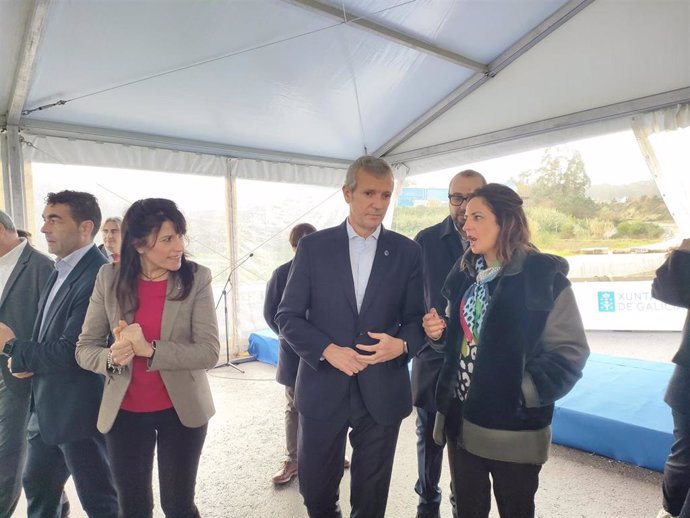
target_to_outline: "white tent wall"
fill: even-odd
[[[115,197],[119,197],[117,171],[139,170],[157,174],[170,173],[223,178],[225,185],[225,206],[223,210],[227,224],[227,235],[215,237],[221,241],[227,241],[229,254],[218,253],[204,243],[193,243],[204,252],[217,256],[212,262],[224,261],[225,267],[214,266],[214,289],[218,298],[227,287],[228,305],[228,331],[231,357],[246,349],[248,333],[265,326],[262,313],[263,293],[271,270],[289,258],[280,251],[289,231],[293,219],[301,220],[303,215],[321,228],[339,223],[346,213],[339,192],[345,177],[345,169],[233,158],[165,149],[32,134],[22,135],[24,159],[34,164],[58,164],[65,168],[108,168],[102,181]],[[190,177],[189,196],[174,199],[184,212],[191,198],[197,199],[205,195]],[[224,336],[224,313],[222,303],[218,309],[219,322]],[[279,188],[280,194],[263,195],[271,184]],[[284,200],[286,183],[293,184],[289,200]],[[262,220],[255,203],[271,215]],[[318,190],[302,199],[300,194],[305,188]],[[396,179],[403,180],[406,169],[396,170]],[[260,258],[244,264],[250,253]],[[314,213],[321,200],[327,203]],[[265,183],[263,190],[254,187]],[[276,217],[276,211],[285,217]],[[224,286],[229,274],[230,282]],[[387,222],[392,219],[392,209]]]

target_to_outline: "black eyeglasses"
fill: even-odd
[[[450,202],[451,205],[456,206],[460,206],[471,198],[471,195],[463,196],[464,195],[454,194],[448,194],[448,198]]]

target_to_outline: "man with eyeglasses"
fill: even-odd
[[[449,201],[449,216],[439,223],[419,232],[415,239],[422,247],[422,268],[425,304],[428,311],[433,308],[441,315],[445,314],[446,302],[440,291],[448,273],[467,248],[468,242],[462,229],[466,219],[465,211],[469,197],[474,190],[486,184],[485,178],[479,173],[473,170],[465,170],[456,174],[450,181],[448,197]],[[417,511],[417,518],[439,518],[439,508],[442,496],[439,485],[443,456],[443,447],[436,444],[433,439],[433,430],[436,411],[434,394],[438,377],[443,361],[443,355],[435,350],[426,342],[421,351],[414,360],[412,371],[412,388],[413,402],[417,411],[417,435],[418,479],[414,489],[419,496]]]

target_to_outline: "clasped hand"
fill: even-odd
[[[153,346],[145,338],[140,325],[136,323],[128,325],[124,320],[120,320],[117,327],[113,328],[113,334],[115,338],[115,342],[110,346],[112,360],[116,365],[123,366],[127,365],[133,360],[134,356],[149,357],[153,356]]]

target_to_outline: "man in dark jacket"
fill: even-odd
[[[11,218],[0,210],[0,322],[4,322],[21,338],[30,338],[37,313],[40,293],[53,271],[53,263],[49,258],[33,249],[26,239],[21,239]],[[7,370],[7,357],[0,355],[0,518],[8,517],[13,514],[21,494],[21,478],[26,452],[26,431],[29,412],[31,388],[31,379],[17,379]]]
[[[275,320],[276,313],[284,291],[292,261],[292,259],[277,268],[273,273],[267,285],[264,306],[264,318],[269,326],[279,337],[280,349],[276,380],[285,387],[286,401],[285,418],[286,456],[281,468],[272,478],[274,484],[284,484],[290,481],[298,473],[297,453],[298,412],[294,406],[294,390],[299,362],[299,357],[281,335]],[[299,240],[303,237],[316,231],[315,227],[307,223],[301,223],[292,228],[288,239],[294,252],[296,252]]]
[[[23,485],[27,500],[28,518],[38,518],[59,516],[64,486],[69,476],[73,477],[82,506],[89,518],[117,518],[118,503],[106,453],[104,437],[95,429],[104,383],[103,376],[81,369],[75,361],[76,342],[81,330],[98,270],[107,261],[92,242],[100,226],[101,214],[96,198],[87,192],[63,191],[47,195],[41,232],[45,235],[49,251],[57,257],[56,268],[41,293],[38,313],[31,338],[21,337],[4,323],[0,323],[0,352],[10,357],[10,369],[15,377],[32,379],[32,405],[28,428],[28,454],[23,476]]]
[[[663,495],[663,507],[656,518],[690,518],[690,239],[684,239],[678,250],[673,251],[667,260],[657,271],[652,287],[652,296],[663,302],[689,310],[683,330],[680,346],[672,361],[677,365],[668,386],[665,401],[671,406],[674,425],[674,442],[665,465],[662,489]]]
[[[421,251],[418,244],[401,235],[383,228],[382,223],[394,189],[393,171],[383,159],[364,155],[350,165],[342,191],[350,210],[348,218],[341,225],[313,233],[300,242],[276,318],[281,333],[300,357],[295,389],[295,404],[299,414],[298,456],[300,489],[310,518],[340,518],[339,487],[343,472],[342,464],[348,432],[352,446],[351,494],[352,517],[384,518],[400,422],[413,410],[407,361],[416,354],[424,341],[421,320],[424,314],[421,269]]]
[[[484,177],[478,172],[471,170],[465,170],[458,173],[450,180],[448,194],[450,215],[439,223],[420,231],[415,239],[422,247],[422,266],[425,304],[427,311],[434,307],[439,314],[445,314],[446,301],[441,292],[447,274],[466,249],[468,244],[462,229],[465,222],[465,213],[468,197],[474,190],[486,184]],[[436,444],[433,439],[434,416],[436,412],[435,401],[435,388],[443,361],[443,354],[436,352],[427,342],[414,360],[412,371],[412,384],[413,402],[417,411],[417,437],[418,479],[414,489],[419,496],[417,518],[438,518],[441,500],[441,490],[439,486],[443,457],[443,447]]]

